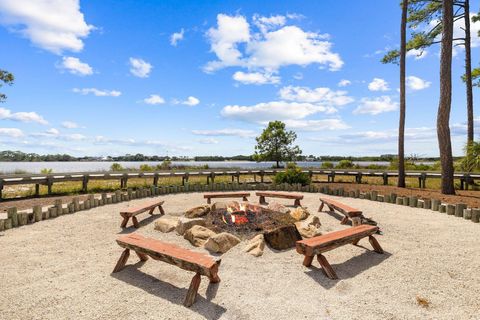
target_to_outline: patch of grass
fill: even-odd
[[[427,298],[421,297],[417,295],[416,297],[416,301],[418,305],[424,308],[429,308],[431,305],[430,301]]]

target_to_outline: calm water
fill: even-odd
[[[114,162],[0,162],[0,173],[13,173],[18,170],[25,171],[29,173],[40,173],[41,170],[45,168],[52,169],[54,173],[81,172],[108,171]],[[274,162],[261,162],[261,163],[245,161],[217,162],[213,162],[207,161],[203,162],[187,161],[172,161],[173,165],[198,166],[208,165],[210,169],[225,168],[254,169],[259,168],[271,168]],[[145,164],[154,166],[162,163],[160,162],[117,162],[125,168],[139,168],[140,165]],[[320,167],[322,162],[298,162],[297,164],[302,167]],[[384,165],[388,165],[388,162],[354,162],[362,166],[366,166],[371,164]]]

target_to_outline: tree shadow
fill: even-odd
[[[315,258],[313,263],[309,268],[311,270],[304,272],[323,287],[329,289],[333,287],[341,280],[352,278],[373,267],[379,264],[390,257],[392,253],[384,252],[383,254],[379,254],[362,246],[356,245],[359,247],[364,248],[367,250],[359,255],[353,257],[342,263],[336,264],[332,264],[332,267],[340,278],[334,280],[327,277],[321,268],[313,265],[318,263]]]
[[[157,219],[163,216],[164,215],[158,214],[153,214],[155,215],[150,215],[146,218],[142,220],[139,220],[139,228],[135,228],[132,223],[132,222],[131,218],[128,223],[128,227],[124,228],[119,232],[116,234],[127,234],[132,233],[136,231],[140,228],[149,224],[153,222]]]
[[[145,262],[139,262],[135,264],[126,266],[122,271],[116,273],[112,273],[111,276],[130,285],[132,285],[143,290],[147,293],[169,301],[172,303],[183,306],[184,299],[187,292],[187,288],[180,288],[143,272],[139,269]],[[189,309],[199,314],[207,319],[217,320],[225,313],[227,309],[210,301],[217,295],[219,283],[215,284],[210,283],[207,288],[206,293],[206,298],[199,294],[197,294],[196,302],[187,309]],[[208,281],[208,278],[202,276],[202,280]]]

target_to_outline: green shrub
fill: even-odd
[[[332,169],[334,166],[335,165],[331,162],[325,161],[327,162],[322,162],[321,167],[323,169]]]
[[[40,170],[40,173],[45,174],[49,174],[53,172],[53,169],[49,168],[44,168]]]
[[[350,160],[341,160],[336,166],[336,168],[341,169],[345,169],[354,168],[355,166],[355,164]]]
[[[308,174],[307,173],[303,173],[300,168],[293,163],[289,163],[287,166],[286,171],[277,173],[273,179],[276,184],[286,183],[291,184],[297,184],[306,185],[310,184],[311,180]]]
[[[113,171],[120,171],[124,170],[124,169],[121,164],[117,163],[114,163],[110,166],[110,170]]]
[[[157,165],[156,168],[158,170],[170,170],[172,166],[172,165],[171,161],[166,159],[162,163]]]
[[[141,170],[139,171],[154,171],[154,168],[151,166],[147,164],[142,164],[139,169]]]
[[[365,169],[376,170],[387,169],[387,166],[375,164],[370,164],[364,167]]]

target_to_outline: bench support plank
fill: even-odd
[[[385,252],[383,250],[376,238],[374,238],[371,234],[369,237],[369,241],[372,246],[373,247],[375,252],[382,254]]]
[[[130,250],[129,249],[125,249],[122,253],[113,271],[113,273],[115,273],[121,271],[125,266],[130,254]]]
[[[192,279],[188,290],[184,301],[184,306],[189,307],[195,302],[197,295],[198,290],[201,280],[201,275],[197,272],[194,277]]]
[[[325,273],[330,279],[338,279],[338,277],[326,258],[321,254],[317,254],[317,259],[322,268],[322,269]]]

